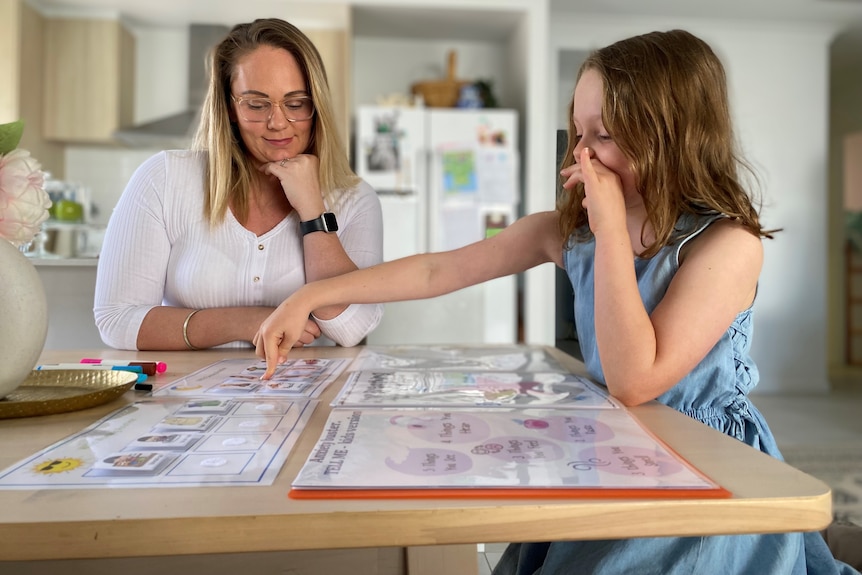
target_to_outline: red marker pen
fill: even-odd
[[[167,366],[164,362],[148,361],[133,361],[90,358],[80,359],[80,363],[87,364],[95,364],[119,366],[138,366],[142,368],[143,373],[150,375],[154,375],[167,371]]]

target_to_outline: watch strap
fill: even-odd
[[[300,230],[302,235],[304,236],[310,233],[321,231],[328,233],[334,232],[338,230],[338,224],[334,213],[326,212],[317,218],[310,220],[300,222]]]

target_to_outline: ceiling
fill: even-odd
[[[367,4],[358,0],[30,0],[25,0],[45,14],[53,16],[120,17],[133,26],[186,26],[191,23],[232,25],[262,17],[280,16],[303,28],[344,27],[352,18],[353,35],[364,36],[421,39],[441,39],[488,42],[503,41],[517,28],[522,13],[513,8],[512,2],[503,2],[500,10],[436,8],[427,4],[421,7],[370,0]],[[846,33],[833,46],[833,61],[862,60],[862,0],[549,0],[551,14],[599,14],[625,18],[635,16],[689,18],[743,19],[753,23],[796,22],[804,25],[818,23]]]
[[[137,26],[181,26],[193,23],[231,25],[261,17],[282,17],[299,26],[331,27],[337,19],[339,8],[350,4],[353,30],[356,35],[429,39],[442,37],[478,41],[497,41],[507,38],[517,25],[521,13],[509,10],[447,10],[430,7],[408,7],[374,4],[366,5],[357,2],[330,0],[161,0],[26,0],[43,13],[50,16],[119,17]]]
[[[299,24],[314,25],[316,21],[323,23],[333,21],[333,6],[343,6],[344,2],[331,2],[321,0],[146,0],[25,0],[31,5],[46,14],[59,17],[72,15],[97,18],[120,17],[137,25],[168,26],[185,26],[192,23],[233,25],[237,23],[250,21],[256,18],[277,16]]]
[[[122,16],[136,23],[156,25],[181,25],[193,22],[231,24],[276,15],[292,21],[326,19],[333,5],[350,5],[354,7],[355,23],[376,35],[392,33],[414,37],[464,36],[461,30],[469,28],[474,39],[492,39],[509,33],[514,25],[516,14],[504,11],[458,10],[458,19],[452,19],[450,11],[431,8],[414,8],[380,5],[379,1],[365,5],[355,0],[242,0],[27,0],[45,13],[86,12],[92,16]],[[862,0],[550,0],[551,11],[627,15],[738,18],[757,20],[796,20],[801,22],[862,23]],[[484,37],[476,38],[477,32]]]
[[[775,20],[806,22],[820,22],[844,25],[853,22],[862,22],[862,0],[723,0],[719,1],[705,0],[550,0],[551,11],[568,12],[575,11],[605,14],[630,15],[634,14],[656,16],[697,17],[758,20],[766,21]]]
[[[457,17],[453,17],[453,11],[429,8],[413,8],[384,6],[353,6],[353,30],[355,35],[365,36],[427,39],[437,39],[442,38],[486,42],[504,41],[518,25],[522,12],[457,9]]]

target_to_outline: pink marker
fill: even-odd
[[[152,375],[163,373],[167,370],[167,366],[164,362],[148,361],[133,361],[90,358],[80,359],[80,363],[91,364],[96,364],[118,366],[140,366],[145,374]]]

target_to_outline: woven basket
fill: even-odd
[[[439,80],[423,81],[415,83],[411,86],[411,90],[414,95],[422,95],[426,106],[433,107],[455,107],[458,101],[461,87],[469,82],[460,80],[456,80],[456,64],[457,56],[455,51],[450,51],[448,55],[447,77],[443,80]]]

